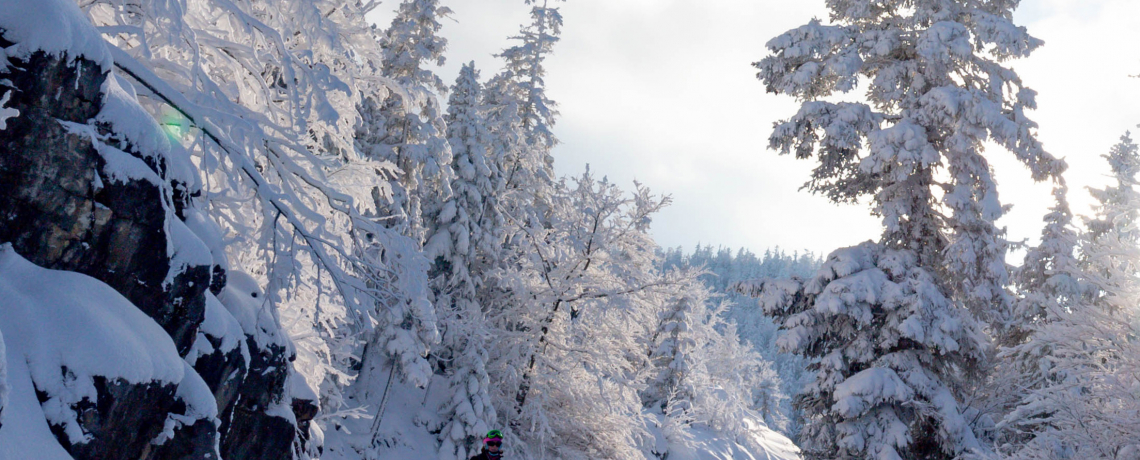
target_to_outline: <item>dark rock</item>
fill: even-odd
[[[186,356],[205,315],[205,293],[210,283],[210,266],[193,266],[176,275],[166,291],[164,301],[151,310],[143,309],[146,313],[157,321],[173,338],[181,356]]]
[[[320,409],[318,403],[314,400],[293,398],[292,403],[292,410],[299,425],[313,420],[318,414]]]
[[[41,267],[84,273],[112,286],[169,332],[181,354],[188,352],[203,317],[204,293],[210,283],[210,267],[191,267],[170,285],[164,286],[170,267],[165,226],[164,190],[159,186],[142,180],[118,182],[97,178],[106,163],[87,136],[70,132],[60,121],[84,124],[97,115],[102,107],[100,88],[106,78],[92,62],[53,58],[37,52],[26,62],[14,62],[4,76],[14,87],[8,106],[19,110],[21,115],[7,120],[8,128],[0,132],[0,209],[0,241],[11,242],[18,253]],[[164,168],[149,159],[152,168],[159,172]],[[136,158],[149,158],[127,148]],[[10,46],[0,39],[0,46]]]
[[[217,427],[212,421],[204,420],[198,420],[194,424],[180,428],[178,436],[158,446],[150,446],[151,450],[142,455],[138,460],[218,460],[212,448],[217,434]]]
[[[310,436],[310,426],[313,419],[320,413],[320,407],[318,402],[310,399],[294,398],[292,401],[292,410],[296,420],[298,436],[299,448],[306,451],[311,451],[315,447],[319,456],[319,451],[323,446],[312,446]]]
[[[296,431],[293,421],[267,413],[271,406],[282,404],[285,397],[285,386],[289,371],[286,350],[283,346],[272,344],[261,346],[253,336],[247,336],[246,343],[249,348],[251,359],[248,373],[238,392],[236,403],[226,409],[222,416],[222,457],[227,460],[267,460],[290,459]]]
[[[91,62],[36,53],[25,62],[13,60],[0,78],[0,94],[11,92],[7,106],[20,111],[0,134],[0,242],[10,242],[19,254],[41,267],[83,273],[111,286],[154,320],[171,336],[181,356],[188,356],[205,316],[206,290],[218,295],[225,288],[227,276],[223,263],[186,267],[167,282],[171,267],[167,219],[183,218],[197,193],[178,182],[156,184],[143,180],[112,181],[102,175],[106,162],[89,136],[69,131],[65,123],[74,123],[110,136],[105,142],[147,163],[152,171],[165,178],[161,155],[137,151],[110,126],[88,124],[101,111],[101,88],[107,77]],[[290,369],[285,345],[263,345],[247,334],[246,339],[251,362],[246,363],[239,347],[222,353],[219,338],[208,337],[216,352],[198,357],[194,367],[213,392],[221,412],[221,431],[211,421],[199,420],[175,430],[174,437],[157,446],[151,443],[162,430],[169,414],[185,414],[187,409],[173,384],[136,384],[96,377],[97,401],[82,400],[71,405],[91,441],[73,445],[58,425],[51,428],[65,449],[76,459],[130,460],[210,459],[219,431],[223,458],[229,460],[290,459],[298,428],[290,414],[306,425],[317,413],[316,403],[292,399],[285,386]],[[0,48],[13,45],[0,38]],[[42,403],[52,395],[40,394]]]
[[[193,366],[209,387],[217,402],[219,413],[222,413],[233,404],[247,373],[247,364],[243,355],[241,347],[236,347],[228,352],[221,351],[222,339],[204,334],[205,339],[209,341],[214,349],[212,353],[198,357]]]
[[[210,292],[216,296],[220,295],[226,284],[227,278],[225,269],[218,265],[213,265],[211,280],[209,287]]]
[[[90,442],[72,445],[62,426],[50,425],[51,430],[64,448],[77,460],[103,460],[137,458],[138,453],[149,449],[150,443],[162,430],[168,413],[176,404],[175,395],[177,388],[172,384],[133,384],[120,380],[109,381],[102,377],[94,377],[94,383],[98,396],[95,402],[85,399],[71,405],[84,431],[90,435]],[[43,404],[50,396],[37,389],[37,395]],[[148,410],[140,410],[139,404],[144,402]]]
[[[186,415],[188,411],[186,403],[177,398],[177,385],[156,383],[133,384],[120,379],[110,380],[96,375],[93,380],[98,399],[93,402],[86,398],[70,406],[84,432],[90,436],[90,441],[73,445],[61,426],[48,423],[50,428],[63,447],[76,460],[92,460],[137,459],[141,460],[210,459],[214,457],[214,442],[217,435],[217,427],[212,420],[198,420],[191,425],[176,428],[174,436],[158,446],[153,443],[165,426],[168,414]],[[42,404],[49,399],[49,395],[37,389],[37,396]]]
[[[171,265],[167,251],[166,219],[172,215],[163,204],[170,193],[163,185],[141,180],[113,181],[100,177],[106,162],[88,135],[70,132],[63,122],[85,125],[101,111],[101,87],[107,77],[91,62],[35,53],[25,62],[14,60],[2,76],[12,88],[0,88],[0,92],[12,93],[7,106],[18,109],[21,115],[7,120],[7,128],[0,133],[0,242],[10,242],[19,254],[41,267],[85,273],[109,285],[150,316],[169,333],[183,357],[189,349],[204,317],[205,291],[211,281],[211,266],[189,267],[165,284]],[[73,445],[60,426],[50,426],[61,444],[77,460],[205,458],[213,454],[217,430],[212,421],[201,421],[175,431],[175,436],[160,447],[150,444],[163,428],[169,414],[185,414],[186,406],[176,397],[177,387],[172,384],[136,384],[95,376],[96,401],[85,399],[69,405],[90,441]],[[164,167],[151,159],[147,165],[160,174]],[[43,403],[53,396],[36,390]],[[137,158],[146,158],[128,147],[126,152]],[[12,45],[0,38],[0,47]]]
[[[296,428],[291,420],[259,411],[250,410],[240,405],[234,409],[228,431],[222,442],[222,457],[226,460],[291,460]]]

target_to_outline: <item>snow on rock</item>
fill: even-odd
[[[103,97],[101,110],[95,118],[95,122],[109,126],[113,137],[128,144],[167,178],[197,188],[199,181],[197,169],[191,162],[189,153],[180,144],[172,142],[154,119],[139,103],[133,85],[113,73],[105,80],[101,89]]]
[[[225,241],[219,226],[202,212],[194,208],[188,208],[183,211],[184,221],[185,225],[207,246],[214,264],[218,265],[224,270],[229,270],[225,248]]]
[[[186,379],[179,386],[176,394],[177,398],[185,403],[187,407],[183,414],[168,413],[162,431],[151,443],[155,445],[162,445],[174,438],[177,430],[192,426],[202,420],[215,420],[219,412],[214,398],[208,386],[189,364],[184,362]]]
[[[284,458],[292,450],[298,428],[298,419],[293,409],[292,389],[288,380],[294,372],[290,361],[295,357],[292,343],[280,326],[275,306],[264,293],[255,279],[246,273],[231,270],[227,274],[227,282],[218,299],[235,319],[243,331],[249,354],[248,369],[246,376],[235,389],[237,394],[234,404],[227,408],[222,417],[228,419],[221,441],[222,458]]]
[[[0,322],[11,356],[25,355],[37,383],[58,379],[60,367],[64,366],[77,375],[99,375],[140,383],[155,381],[176,383],[182,380],[184,368],[173,343],[165,331],[112,288],[92,278],[78,273],[43,269],[29,262],[15,252],[9,244],[0,247],[0,297],[6,300],[0,304]]]
[[[0,460],[68,458],[48,428],[48,423],[61,427],[70,444],[83,444],[91,440],[73,407],[82,401],[99,399],[96,378],[131,384],[181,384],[188,372],[171,339],[161,327],[112,288],[88,276],[72,272],[45,269],[30,263],[6,244],[0,246],[0,299],[0,327],[7,350],[7,365],[12,386],[11,413],[5,413],[6,422],[0,429]],[[184,399],[190,413],[210,414],[201,397]],[[41,405],[37,399],[37,390],[47,398]]]
[[[106,162],[102,170],[102,177],[113,183],[126,184],[132,181],[143,180],[157,187],[164,183],[162,179],[141,160],[115,147],[103,143],[92,137],[96,149]],[[72,131],[77,132],[77,128]]]
[[[238,395],[239,389],[248,374],[251,361],[251,355],[243,330],[238,322],[212,293],[206,292],[205,317],[193,345],[185,358],[203,380],[212,392],[219,410],[224,410],[234,402]]]
[[[250,362],[248,349],[244,348],[244,332],[236,319],[221,303],[213,294],[206,293],[206,299],[205,318],[199,329],[199,333],[190,352],[184,359],[193,366],[198,358],[215,352],[228,353],[239,347],[246,363]],[[209,338],[211,337],[222,342],[216,348]]]
[[[11,96],[11,91],[7,91],[0,100],[0,130],[7,129],[7,120],[16,117],[20,115],[20,111],[17,109],[6,107],[10,100]]]
[[[105,178],[109,184],[128,184],[133,181],[144,181],[156,187],[162,187],[164,182],[158,174],[142,160],[112,145],[105,143],[103,138],[94,127],[88,124],[59,120],[60,124],[71,134],[84,137],[91,142],[105,163],[100,174],[96,174],[97,178]],[[101,179],[100,180],[100,190],[104,187]]]
[[[10,399],[5,412],[6,423],[0,426],[0,460],[74,460],[71,456],[64,450],[52,433],[36,395],[27,365],[22,359],[9,360]]]
[[[319,402],[320,398],[315,387],[309,383],[303,375],[292,368],[288,378],[289,398],[292,402],[292,410],[298,421],[299,422],[307,422],[317,415],[319,411]]]
[[[43,51],[54,57],[73,59],[83,57],[98,64],[103,72],[111,71],[112,64],[111,56],[104,44],[103,39],[74,1],[66,0],[8,0],[0,10],[0,28],[4,40],[15,43],[14,47],[5,50],[7,57],[26,59],[37,51]],[[0,56],[0,72],[8,67],[6,56]]]
[[[209,267],[213,265],[213,258],[210,250],[183,221],[173,216],[168,216],[167,222],[170,245],[170,268],[165,281],[167,286],[175,282],[175,277],[195,267]]]
[[[313,386],[309,384],[304,376],[296,372],[292,372],[289,377],[290,385],[290,395],[294,400],[319,401],[319,396]]]
[[[230,270],[227,275],[227,284],[222,293],[218,298],[226,308],[237,320],[246,334],[252,337],[259,345],[271,345],[291,347],[279,325],[275,307],[268,300],[257,281],[251,275],[235,270]]]

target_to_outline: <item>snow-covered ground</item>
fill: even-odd
[[[331,427],[325,434],[325,451],[322,460],[378,460],[437,459],[439,440],[432,432],[444,425],[436,409],[443,403],[445,382],[437,377],[426,390],[395,381],[375,436],[371,435],[379,403],[366,406],[361,418],[337,418],[335,423],[325,424]],[[660,430],[651,431],[657,445],[642,447],[645,460],[657,460],[651,450],[667,449],[669,460],[800,460],[800,452],[793,442],[785,436],[767,427],[757,419],[749,419],[744,421],[749,434],[735,439],[704,426],[694,425],[684,429],[683,442],[669,442]],[[384,386],[381,381],[370,394],[359,396],[373,402],[381,399]],[[387,376],[386,372],[380,372],[382,380]]]
[[[692,438],[690,445],[680,445],[670,444],[668,460],[800,460],[799,449],[788,438],[766,427],[754,420],[746,420],[751,432],[746,439],[731,439],[703,427],[693,427],[690,431]]]

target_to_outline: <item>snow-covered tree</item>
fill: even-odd
[[[512,222],[519,227],[521,242],[510,246],[505,267],[498,272],[499,304],[488,313],[496,337],[489,369],[496,384],[494,399],[509,436],[517,436],[516,455],[534,459],[549,451],[563,458],[632,458],[638,455],[637,441],[646,434],[640,419],[641,403],[637,391],[646,356],[645,342],[654,321],[653,301],[679,281],[676,276],[662,276],[656,269],[656,247],[647,232],[653,214],[668,202],[639,187],[636,193],[628,197],[609,181],[597,181],[588,172],[571,183],[560,182],[550,202],[549,224]]]
[[[1140,210],[1137,205],[1140,200],[1140,192],[1133,187],[1137,184],[1137,173],[1140,173],[1140,149],[1131,138],[1130,133],[1126,132],[1104,157],[1108,162],[1116,183],[1101,190],[1091,188],[1090,192],[1098,202],[1096,209],[1097,216],[1086,221],[1088,246],[1082,248],[1083,258],[1090,268],[1098,268],[1106,270],[1114,265],[1124,269],[1122,273],[1102,272],[1106,278],[1116,274],[1128,274],[1137,271],[1129,260],[1120,260],[1125,266],[1096,259],[1101,251],[1099,247],[1111,245],[1133,246],[1140,242],[1140,232],[1134,225],[1140,217]],[[1116,289],[1106,289],[1106,294],[1111,296]]]
[[[766,376],[754,382],[757,409],[768,426],[793,438],[798,435],[802,422],[801,412],[792,406],[789,396],[799,391],[812,377],[806,370],[807,361],[803,356],[780,352],[776,342],[781,333],[772,318],[757,310],[754,300],[728,289],[739,282],[753,279],[772,278],[808,277],[820,267],[821,260],[809,252],[787,254],[779,248],[766,250],[762,257],[742,248],[733,253],[730,249],[699,245],[688,255],[680,248],[666,249],[662,264],[664,270],[679,268],[702,268],[707,272],[699,277],[713,292],[726,295],[725,320],[735,324],[740,338],[760,354],[761,362],[771,367],[760,372]]]
[[[643,404],[648,408],[655,411],[676,411],[689,412],[692,408],[693,389],[686,379],[692,365],[692,353],[697,344],[693,335],[695,327],[694,322],[702,320],[696,316],[700,313],[694,309],[703,309],[707,298],[694,298],[689,294],[669,302],[666,308],[659,312],[659,323],[649,342],[650,348],[649,359],[653,369],[647,387],[642,393]],[[669,404],[678,400],[681,404]]]
[[[747,344],[742,342],[735,324],[726,321],[725,314],[730,305],[722,302],[714,309],[708,288],[696,284],[682,285],[675,286],[679,292],[658,310],[656,325],[647,341],[649,345],[647,383],[640,395],[649,414],[664,417],[664,426],[683,428],[697,424],[734,438],[743,437],[747,430],[744,419],[755,418],[755,412],[771,411],[781,395],[769,362],[764,360]],[[686,442],[684,429],[671,433],[666,429],[666,435],[674,445]]]
[[[810,281],[762,283],[764,309],[779,318],[789,331],[781,340],[785,348],[818,358],[816,380],[797,398],[808,418],[800,443],[810,458],[946,458],[984,449],[965,418],[968,390],[986,364],[989,346],[982,324],[1000,328],[1010,315],[1012,297],[1007,290],[1008,274],[1004,259],[1008,244],[994,223],[1004,212],[982,143],[991,141],[1013,153],[1038,181],[1059,174],[1064,165],[1043,150],[1024,111],[1035,107],[1035,95],[1003,61],[1026,56],[1042,43],[1011,22],[1016,2],[933,2],[847,0],[829,2],[831,24],[814,20],[767,42],[771,55],[755,64],[769,91],[796,97],[803,103],[795,117],[777,124],[769,142],[772,149],[819,161],[806,187],[835,201],[853,202],[869,197],[874,214],[883,217],[884,231],[880,241],[836,251]],[[863,101],[837,102],[832,96],[865,87]]]
[[[437,262],[445,262],[450,272],[456,274],[455,280],[473,288],[476,284],[469,278],[494,266],[488,258],[496,256],[500,249],[507,224],[499,201],[503,192],[503,175],[498,163],[491,158],[492,138],[487,127],[485,108],[481,102],[482,88],[478,80],[478,73],[472,63],[463,67],[451,94],[446,120],[448,124],[448,139],[454,151],[453,160],[449,166],[452,171],[451,196],[428,217],[433,229],[424,252],[432,259],[442,258]]]
[[[185,145],[198,169],[183,176],[198,178],[176,189],[199,195],[208,219],[217,224],[228,245],[211,249],[231,268],[251,273],[297,338],[297,367],[310,382],[321,383],[323,409],[334,413],[349,404],[340,390],[352,382],[365,340],[380,342],[385,358],[395,358],[410,379],[424,381],[432,374],[424,354],[437,335],[434,313],[427,299],[427,262],[418,252],[418,243],[398,233],[372,212],[376,199],[389,200],[392,187],[376,178],[399,175],[392,163],[356,154],[354,138],[364,94],[382,100],[402,86],[380,74],[386,56],[364,15],[377,4],[338,0],[265,2],[96,0],[80,5],[112,45],[118,83],[129,91],[137,89],[139,101],[164,125],[172,139]]]
[[[548,5],[560,0],[525,0],[526,5],[533,4],[531,12],[532,22],[522,27],[518,35],[510,38],[518,43],[497,55],[504,60],[504,70],[488,82],[486,99],[487,105],[493,107],[489,115],[492,131],[495,138],[495,157],[504,173],[507,189],[524,191],[510,195],[511,199],[505,204],[515,213],[542,213],[532,208],[536,199],[542,202],[555,181],[551,151],[558,142],[552,131],[557,114],[556,105],[546,94],[544,62],[552,52],[561,32],[563,22],[559,9]]]
[[[399,89],[385,93],[384,98],[368,95],[362,106],[366,122],[358,131],[358,148],[373,158],[394,164],[397,169],[389,202],[377,202],[382,215],[391,216],[389,225],[421,242],[427,237],[423,215],[426,208],[438,206],[450,195],[451,163],[452,155],[442,111],[433,92],[445,92],[447,88],[435,73],[426,67],[430,64],[443,65],[447,40],[437,35],[442,26],[439,21],[451,13],[450,9],[440,6],[438,0],[405,0],[398,7],[396,16],[380,38],[383,51],[380,74],[397,82]]]
[[[782,349],[796,351],[812,359],[809,367],[817,376],[796,398],[796,405],[805,411],[806,425],[800,435],[800,446],[810,458],[948,458],[982,447],[966,421],[958,395],[962,370],[972,368],[984,357],[979,343],[985,341],[978,326],[966,310],[943,295],[933,275],[917,263],[917,256],[911,251],[884,248],[881,244],[869,242],[833,252],[812,279],[770,280],[738,285],[738,289],[759,296],[762,309],[779,320],[787,332],[777,340]]]
[[[440,458],[466,460],[482,442],[481,436],[495,425],[496,415],[488,391],[490,381],[485,368],[487,360],[486,344],[489,336],[479,295],[484,285],[484,275],[494,268],[502,243],[502,236],[506,223],[501,216],[498,199],[502,192],[502,177],[497,164],[487,158],[491,142],[481,103],[481,88],[473,62],[463,66],[455,84],[451,89],[447,116],[448,138],[453,150],[451,196],[431,219],[432,232],[424,252],[434,262],[432,286],[443,335],[438,352],[441,370],[449,377],[449,391],[454,394],[441,410],[441,418],[447,421],[440,433],[442,440]]]
[[[1048,286],[1036,289],[1047,296],[1032,306],[1039,319],[1024,343],[1007,351],[1010,359],[1026,368],[1020,380],[1027,389],[999,425],[1009,436],[1001,451],[1014,458],[1134,458],[1140,451],[1140,382],[1137,377],[1140,366],[1140,346],[1135,339],[1140,332],[1134,323],[1140,301],[1140,274],[1136,262],[1140,257],[1140,233],[1135,229],[1140,205],[1140,192],[1134,189],[1140,161],[1137,147],[1127,134],[1106,156],[1117,184],[1092,192],[1098,203],[1096,217],[1085,222],[1089,231],[1080,238],[1080,268],[1057,266]]]
[[[1052,192],[1056,203],[1045,216],[1040,243],[1028,251],[1021,266],[1015,271],[1013,276],[1017,294],[1008,326],[999,331],[999,362],[991,380],[992,403],[1004,419],[998,424],[999,431],[996,441],[999,451],[1006,450],[1032,438],[1031,431],[1036,422],[1029,420],[1025,408],[1033,404],[1034,392],[1048,384],[1052,370],[1051,360],[1056,338],[1042,332],[1071,311],[1084,300],[1085,294],[1076,253],[1078,235],[1072,224],[1072,215],[1067,202],[1067,188],[1061,179]],[[1031,426],[1028,433],[1022,424]]]
[[[1006,336],[1000,343],[1024,344],[1034,328],[1049,321],[1050,312],[1070,308],[1083,297],[1076,251],[1078,236],[1072,222],[1073,217],[1067,199],[1068,188],[1060,178],[1060,183],[1053,188],[1054,205],[1045,216],[1040,243],[1027,252],[1023,263],[1014,273],[1015,286],[1019,296],[1014,305],[1014,313],[1010,326],[999,332]]]

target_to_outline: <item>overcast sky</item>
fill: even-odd
[[[653,234],[661,246],[690,248],[697,243],[749,248],[757,253],[774,246],[825,253],[878,236],[880,223],[861,205],[836,206],[797,188],[807,179],[812,163],[778,155],[765,147],[774,121],[794,115],[797,106],[791,98],[766,94],[750,64],[766,56],[765,41],[827,13],[823,0],[571,0],[559,3],[565,22],[562,38],[548,64],[548,94],[559,103],[561,114],[555,131],[562,143],[554,149],[559,174],[580,174],[586,166],[630,189],[634,179],[673,197],[675,203],[660,214],[653,224]],[[1048,151],[1069,161],[1070,198],[1077,212],[1088,212],[1090,199],[1083,187],[1104,185],[1107,166],[1100,156],[1140,120],[1140,80],[1128,76],[1140,72],[1140,0],[1023,0],[1015,20],[1047,43],[1030,58],[1013,64],[1027,85],[1039,92],[1039,109],[1029,115],[1041,124],[1039,134]],[[486,79],[501,66],[492,55],[508,45],[506,40],[528,18],[529,8],[520,0],[441,0],[455,12],[441,33],[449,40],[448,62],[438,73],[448,82],[453,81],[462,63],[474,60]],[[993,146],[991,157],[1003,202],[1015,205],[1002,224],[1008,225],[1011,239],[1036,238],[1043,213],[1051,203],[1050,185],[1034,184],[1009,153]],[[372,19],[386,27],[396,0],[389,0]]]

